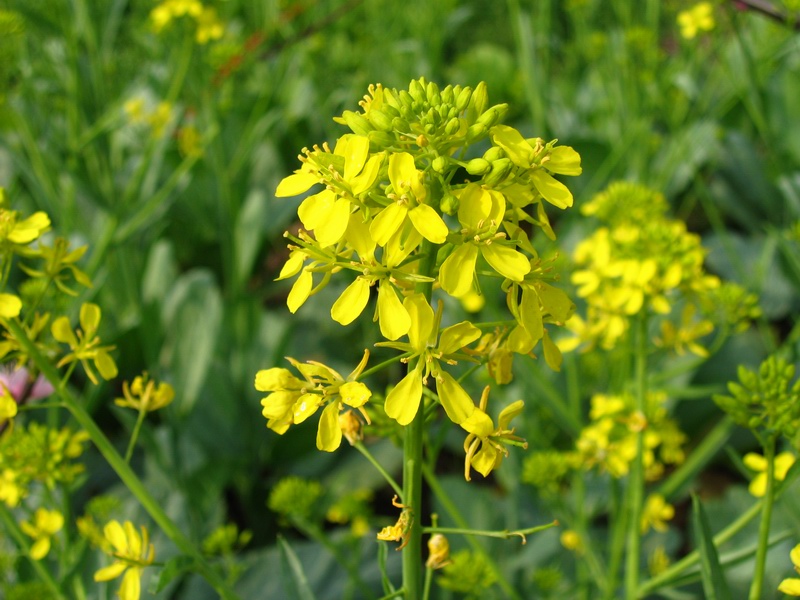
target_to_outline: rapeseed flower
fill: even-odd
[[[791,596],[800,596],[800,578],[786,578],[779,584],[778,591]],[[800,574],[800,544],[798,544],[790,551],[790,558],[796,571]]]
[[[90,380],[97,386],[98,380],[89,362],[91,360],[101,377],[107,381],[116,377],[118,371],[116,364],[109,353],[115,347],[111,346],[101,346],[101,339],[95,335],[99,326],[101,315],[101,310],[97,305],[90,303],[83,303],[80,312],[80,320],[81,328],[74,333],[67,317],[63,316],[54,321],[51,327],[52,335],[57,341],[68,344],[72,352],[64,356],[57,364],[59,368],[73,361],[80,361]]]
[[[34,542],[30,549],[30,557],[35,560],[40,560],[46,556],[49,552],[51,547],[51,538],[64,527],[64,516],[58,511],[53,511],[42,508],[38,508],[34,514],[33,522],[23,521],[20,523],[20,527],[25,534],[34,539]]]
[[[754,453],[749,453],[744,456],[743,461],[746,467],[758,474],[751,481],[748,487],[749,492],[755,497],[760,498],[766,494],[767,478],[767,462],[764,456]],[[783,481],[789,470],[795,462],[797,458],[790,452],[783,452],[774,457],[774,477],[776,481]]]
[[[101,582],[113,580],[124,574],[121,586],[117,592],[121,600],[139,600],[141,591],[141,578],[142,570],[153,563],[155,559],[155,553],[154,546],[149,543],[149,535],[147,530],[143,525],[138,532],[130,520],[121,525],[118,521],[114,520],[105,525],[104,530],[105,538],[109,544],[108,553],[115,559],[114,563],[97,571],[94,575],[94,581]]]
[[[713,5],[709,2],[700,2],[692,7],[678,13],[677,20],[680,30],[681,36],[687,39],[694,39],[700,32],[713,30],[715,23],[713,13]]]

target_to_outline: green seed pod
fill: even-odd
[[[368,120],[364,116],[359,113],[356,113],[352,111],[344,111],[342,115],[348,127],[355,133],[359,135],[367,135],[373,128]]]
[[[457,197],[449,192],[444,195],[440,201],[440,210],[444,213],[450,215],[454,215],[457,213],[459,206],[459,201]]]
[[[484,177],[485,184],[489,186],[495,186],[505,179],[514,166],[511,160],[506,158],[496,160],[492,163],[492,167],[490,173]]]
[[[469,161],[465,167],[468,173],[472,175],[483,175],[489,172],[492,168],[492,163],[482,158],[476,158]]]
[[[487,130],[485,125],[476,123],[470,126],[467,131],[466,138],[468,142],[473,142],[480,138],[485,137]]]
[[[450,159],[445,156],[437,156],[432,163],[432,169],[438,173],[442,174],[446,172],[448,168],[450,163]]]
[[[455,117],[448,120],[445,126],[445,133],[449,135],[454,135],[459,131],[460,127],[460,120]]]
[[[471,99],[472,91],[470,87],[464,87],[456,97],[456,109],[460,112],[464,111],[468,106]]]
[[[499,159],[506,157],[505,151],[501,147],[495,146],[488,150],[484,153],[483,158],[490,162],[493,162]]]
[[[367,118],[372,125],[377,129],[383,131],[392,131],[392,119],[382,110],[370,110],[367,114]]]
[[[486,111],[478,118],[477,122],[486,125],[487,129],[490,128],[498,123],[506,113],[508,109],[508,105],[504,103],[493,106]]]

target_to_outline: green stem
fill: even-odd
[[[117,451],[89,414],[71,393],[66,385],[61,382],[57,369],[42,354],[37,346],[27,336],[24,330],[15,320],[6,319],[2,322],[24,350],[29,354],[40,371],[56,387],[56,392],[79,425],[86,431],[93,443],[122,481],[162,530],[182,552],[194,560],[197,570],[224,600],[239,599],[237,595],[165,512],[158,500],[154,498],[141,480]]]
[[[644,497],[644,438],[646,426],[646,400],[647,385],[646,378],[647,356],[647,313],[643,312],[638,315],[637,323],[635,357],[635,380],[636,384],[635,403],[635,412],[645,425],[636,434],[636,455],[631,464],[627,492],[627,541],[625,575],[625,597],[630,600],[636,599],[640,564],[640,544],[641,538],[640,523]]]
[[[59,586],[48,569],[41,562],[30,557],[30,545],[27,539],[19,527],[14,517],[4,503],[0,502],[0,519],[2,519],[6,529],[28,559],[33,569],[54,595],[55,598],[64,598],[60,591]]]
[[[129,464],[142,425],[147,411],[143,408],[141,408],[138,415],[125,455],[124,459],[127,464]]]
[[[399,485],[374,457],[364,445],[362,442],[357,442],[354,446],[378,471],[392,488],[398,496],[401,503],[405,504],[405,501],[403,491]]]
[[[505,539],[509,539],[513,537],[519,537],[524,545],[527,541],[526,536],[535,533],[549,529],[559,525],[557,520],[547,524],[519,530],[478,530],[466,528],[430,527],[422,527],[423,533],[429,534],[434,533],[489,537]]]
[[[767,465],[766,473],[767,477],[766,492],[762,502],[762,516],[759,526],[758,547],[756,555],[755,568],[750,590],[749,599],[754,600],[761,598],[766,560],[769,543],[769,534],[772,511],[775,499],[775,479],[774,475],[775,449],[775,436],[769,436],[764,445],[764,455]]]

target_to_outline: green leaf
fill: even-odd
[[[381,581],[384,594],[387,595],[394,593],[396,590],[389,577],[387,571],[388,549],[388,543],[384,542],[378,542],[378,563],[381,575]]]
[[[282,558],[287,565],[291,577],[290,581],[291,585],[291,593],[288,597],[295,598],[298,600],[315,600],[315,597],[310,587],[306,576],[300,561],[297,556],[283,536],[278,535],[278,541],[281,551]]]
[[[692,494],[693,514],[693,526],[699,547],[699,552],[701,559],[701,571],[702,581],[705,597],[710,600],[721,600],[730,599],[731,597],[718,556],[710,526],[705,512],[697,495]]]
[[[266,230],[265,223],[269,220],[268,211],[268,202],[265,194],[262,190],[254,189],[248,195],[237,217],[234,230],[235,273],[237,282],[241,285],[245,283],[251,273]]]
[[[150,585],[151,589],[150,592],[154,594],[161,592],[175,579],[184,573],[191,571],[194,565],[194,560],[190,557],[183,555],[179,555],[167,561],[158,578],[154,585]]]

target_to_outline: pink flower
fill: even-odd
[[[4,385],[18,404],[23,404],[26,402],[48,397],[54,392],[54,387],[40,374],[33,382],[28,370],[24,367],[18,367],[10,364],[0,367],[0,384]]]

